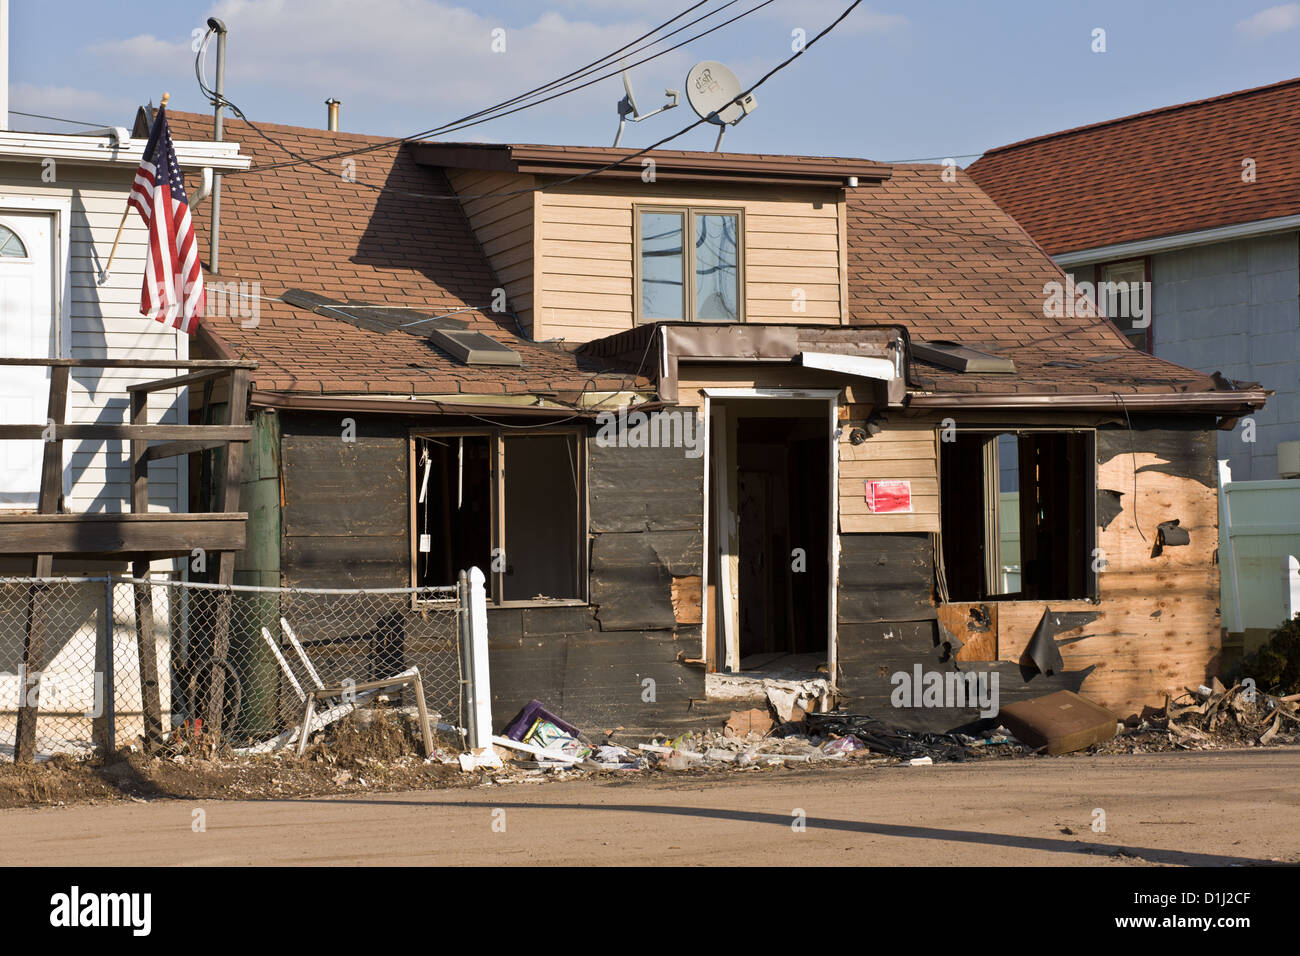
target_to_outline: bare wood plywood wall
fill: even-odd
[[[839,459],[840,530],[846,533],[869,532],[935,532],[940,531],[937,432],[934,423],[902,421],[885,423],[881,430],[858,445],[852,444],[851,438],[854,428],[864,428],[871,406],[847,405],[842,411]],[[872,479],[907,481],[911,483],[912,513],[873,514],[867,507],[865,482]]]
[[[538,200],[538,338],[560,337],[575,343],[631,328],[634,320],[634,205],[741,207],[744,211],[745,321],[841,325],[845,255],[841,205],[834,190],[787,188],[760,191],[634,183],[608,184],[587,182],[545,190]],[[794,311],[796,298],[804,305],[804,311]]]
[[[1099,579],[1100,607],[1083,602],[1051,602],[1053,610],[1100,610],[1097,620],[1062,637],[1079,639],[1060,648],[1067,669],[1097,668],[1083,685],[1083,692],[1125,717],[1162,704],[1165,693],[1178,695],[1185,686],[1202,684],[1217,669],[1221,648],[1218,565],[1214,562],[1218,539],[1217,489],[1196,478],[1169,472],[1185,470],[1186,462],[1172,462],[1159,454],[1139,450],[1136,455],[1116,454],[1098,465],[1098,488],[1122,492],[1120,513],[1097,536],[1106,563]],[[999,654],[1005,660],[1019,660],[1045,606],[1031,601],[1000,604],[998,622]],[[1189,534],[1189,545],[1164,548],[1160,555],[1151,557],[1158,524],[1176,518]],[[1212,460],[1213,446],[1190,435],[1187,442]],[[1134,465],[1138,478],[1136,519],[1133,506]],[[1144,446],[1141,430],[1135,434],[1138,450]]]
[[[516,313],[525,329],[533,328],[535,295],[535,245],[536,206],[540,193],[522,193],[510,196],[489,195],[528,189],[534,184],[534,176],[447,169],[448,178],[460,197],[462,206],[473,230],[506,294],[508,311]]]

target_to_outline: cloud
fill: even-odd
[[[1237,22],[1235,26],[1238,32],[1247,36],[1258,39],[1300,27],[1300,3],[1287,3],[1268,8]]]
[[[598,24],[552,12],[525,15],[524,23],[437,0],[296,0],[219,0],[210,10],[229,26],[227,94],[237,102],[269,88],[281,95],[337,96],[354,109],[361,103],[456,109],[485,106],[556,78],[608,51],[619,48],[654,25],[637,19]],[[89,51],[119,68],[138,73],[159,62],[185,69],[193,60],[189,37],[167,40],[144,34],[96,44]],[[210,47],[206,65],[210,82],[215,58]],[[673,72],[685,72],[678,62]]]
[[[120,70],[136,73],[150,73],[152,65],[162,62],[172,62],[192,56],[189,40],[179,41],[166,41],[149,34],[143,34],[124,39],[105,41],[89,45],[86,49],[89,54],[102,58]]]
[[[125,117],[134,115],[135,106],[126,98],[108,95],[100,91],[67,86],[45,86],[22,82],[10,85],[10,110],[60,117],[98,125],[122,125]],[[11,128],[33,131],[50,131],[68,133],[76,133],[85,127],[18,116],[10,120]]]

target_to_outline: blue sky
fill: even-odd
[[[971,154],[1031,136],[1157,107],[1282,80],[1300,74],[1300,3],[1234,0],[1050,2],[864,2],[835,32],[760,89],[757,110],[726,135],[728,150],[860,156],[887,161]],[[136,105],[170,90],[175,108],[208,111],[194,80],[191,35],[212,14],[224,18],[230,30],[226,95],[256,121],[323,126],[327,96],[341,98],[344,129],[390,135],[410,134],[516,94],[611,52],[692,2],[657,4],[639,0],[507,0],[463,6],[449,0],[230,0],[157,4],[119,0],[11,0],[10,108],[115,125],[129,124]],[[851,0],[776,0],[738,23],[631,71],[643,110],[662,103],[664,87],[682,88],[688,66],[699,59],[723,60],[749,83],[791,52],[792,30],[801,29],[810,37],[833,19]],[[451,137],[456,139],[609,145],[615,130],[622,84],[614,77],[567,97]],[[696,118],[684,105],[629,129],[623,145],[641,146],[682,128]],[[740,0],[672,42],[754,6],[762,0]],[[711,149],[714,134],[699,128],[673,143],[682,148]],[[76,127],[12,116],[10,127],[76,131]],[[505,52],[491,50],[495,29],[504,30]],[[1105,52],[1093,52],[1096,29],[1105,30]],[[711,0],[693,16],[727,2]]]

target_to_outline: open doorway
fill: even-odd
[[[708,538],[709,544],[709,625],[705,649],[711,671],[813,677],[827,672],[831,647],[831,578],[832,445],[827,401],[744,398],[711,401]]]

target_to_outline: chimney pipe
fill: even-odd
[[[330,98],[325,101],[328,108],[328,112],[327,131],[339,131],[339,111],[340,101],[335,98]]]

